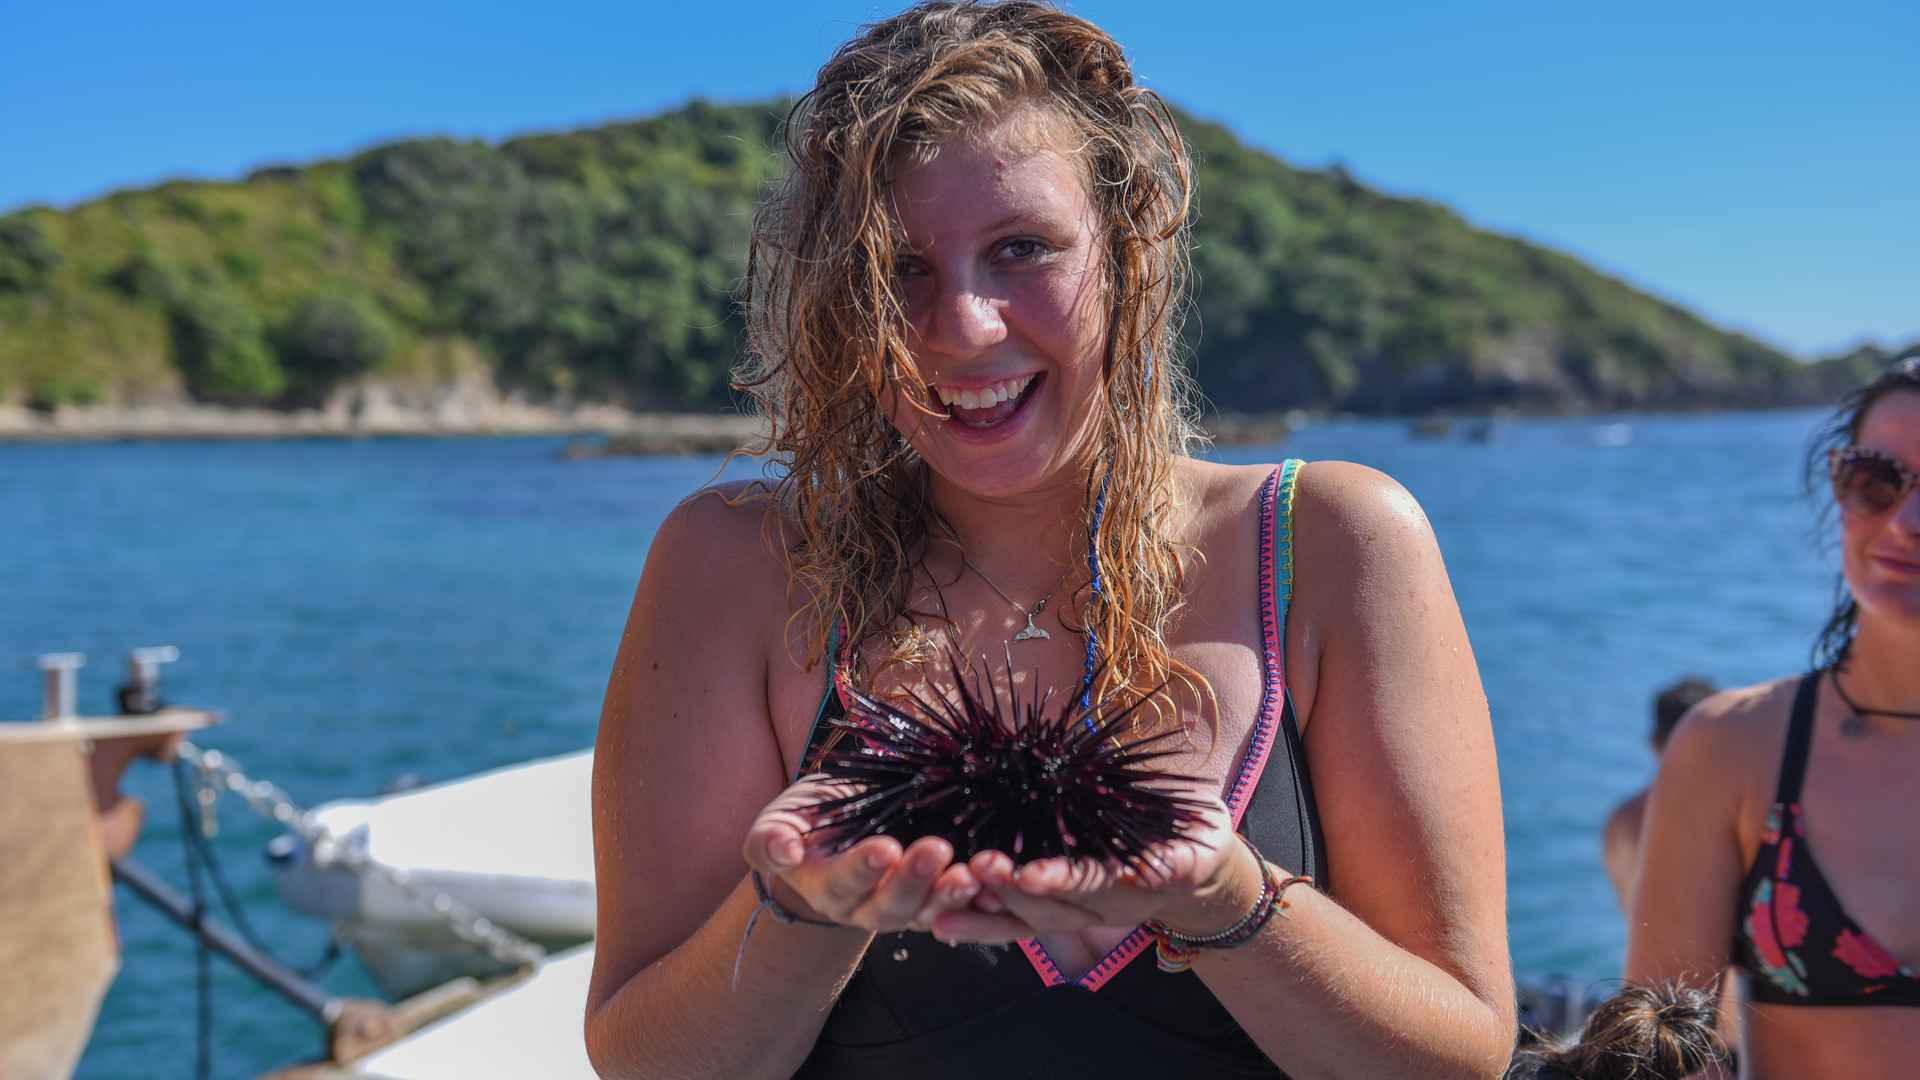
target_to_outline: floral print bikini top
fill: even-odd
[[[1829,1006],[1920,1006],[1920,977],[1850,919],[1818,866],[1803,833],[1799,797],[1808,757],[1820,670],[1803,678],[1795,697],[1775,801],[1770,809],[1760,848],[1741,886],[1734,957],[1747,974],[1748,999],[1756,1003]]]

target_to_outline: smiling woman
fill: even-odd
[[[925,3],[871,27],[837,51],[788,122],[789,173],[756,218],[747,301],[753,355],[739,377],[769,420],[777,482],[704,490],[682,503],[656,536],[608,688],[594,782],[599,931],[586,1034],[596,1068],[612,1076],[976,1077],[980,1074],[1485,1077],[1499,1073],[1514,1042],[1499,801],[1486,703],[1443,563],[1420,507],[1387,476],[1342,462],[1229,467],[1192,458],[1191,393],[1178,348],[1192,171],[1169,114],[1100,29],[1045,5]],[[1099,737],[1159,739],[1169,753],[1137,762],[1193,812],[1135,862],[1037,856],[1021,848],[961,851],[939,830],[831,843],[816,807],[849,789],[813,771],[880,704],[955,701],[962,678],[941,656],[1010,660],[992,694],[1085,702],[1124,722]],[[1117,815],[1126,791],[1100,789]]]
[[[1815,671],[1709,697],[1687,714],[1665,752],[1649,801],[1640,869],[1632,906],[1627,974],[1630,980],[1681,979],[1700,985],[1717,983],[1728,966],[1740,971],[1753,1016],[1741,1024],[1744,1064],[1751,1076],[1906,1076],[1920,1050],[1920,968],[1920,873],[1910,789],[1920,761],[1920,494],[1920,357],[1896,365],[1846,398],[1813,458],[1839,516],[1842,571],[1839,605],[1818,639]]]

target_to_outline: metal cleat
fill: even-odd
[[[75,652],[41,654],[38,659],[38,665],[44,673],[43,709],[41,719],[45,721],[61,721],[74,719],[77,715],[75,708],[77,676],[75,671],[86,663],[84,654]]]
[[[120,712],[124,715],[143,715],[158,712],[165,704],[159,694],[160,665],[177,661],[180,655],[178,647],[168,645],[133,649],[129,655],[129,682],[118,689],[117,696]]]

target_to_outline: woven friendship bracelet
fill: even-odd
[[[791,925],[803,925],[836,928],[841,924],[801,916],[787,909],[777,901],[767,883],[757,870],[751,870],[750,879],[758,901],[745,926],[733,967],[730,984],[736,990],[738,986],[739,977],[752,933],[762,912],[771,915],[776,921]]]
[[[1277,880],[1268,864],[1250,839],[1242,834],[1236,834],[1256,860],[1262,872],[1262,890],[1251,909],[1232,925],[1218,932],[1199,936],[1183,934],[1158,920],[1149,920],[1144,926],[1155,939],[1157,965],[1161,970],[1175,973],[1190,970],[1193,958],[1203,949],[1221,949],[1237,947],[1253,939],[1277,911],[1285,918],[1284,891],[1296,884],[1313,884],[1309,875],[1295,875],[1283,880]]]
[[[797,924],[830,927],[835,927],[840,924],[827,921],[805,917],[792,912],[779,903],[772,893],[770,887],[756,869],[749,873],[759,904],[759,909],[764,911],[780,922],[791,925]]]
[[[1155,938],[1157,966],[1164,971],[1176,973],[1190,970],[1193,959],[1204,949],[1232,948],[1245,943],[1258,933],[1270,919],[1276,908],[1277,891],[1272,876],[1266,875],[1261,895],[1247,915],[1226,930],[1203,938],[1187,938],[1156,920],[1146,925]]]

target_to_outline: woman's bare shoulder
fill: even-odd
[[[1191,528],[1197,528],[1202,535],[1195,542],[1204,542],[1215,529],[1244,529],[1245,513],[1258,500],[1267,481],[1277,466],[1271,464],[1251,465],[1230,465],[1198,459],[1179,459],[1175,472],[1177,489],[1180,493],[1179,516]]]
[[[1300,570],[1294,587],[1307,611],[1316,608],[1316,597],[1330,604],[1329,616],[1346,607],[1351,596],[1376,591],[1386,595],[1414,583],[1443,584],[1447,574],[1431,524],[1417,500],[1402,484],[1377,469],[1351,462],[1330,460],[1307,463],[1298,473],[1292,508],[1292,540]]]
[[[1767,802],[1777,773],[1798,677],[1786,677],[1747,686],[1723,690],[1697,704],[1680,720],[1661,755],[1659,786],[1692,800],[1709,799],[1735,805],[1744,816],[1753,804]]]
[[[716,540],[737,542],[766,536],[769,520],[783,532],[789,524],[782,513],[774,491],[764,481],[742,480],[710,485],[694,490],[681,499],[669,516],[678,519],[687,527],[697,528]]]
[[[1685,755],[1707,754],[1722,760],[1762,756],[1776,756],[1785,738],[1785,731],[1799,677],[1790,676],[1741,687],[1724,689],[1699,702],[1683,716],[1670,738],[1663,757],[1678,749]]]
[[[1355,463],[1329,460],[1305,463],[1297,472],[1291,507],[1295,543],[1303,557],[1323,548],[1329,555],[1350,552],[1355,542],[1381,538],[1390,532],[1404,535],[1415,544],[1430,543],[1431,530],[1418,504],[1402,485],[1380,471]],[[1216,536],[1218,530],[1244,530],[1245,512],[1258,501],[1279,464],[1229,465],[1188,458],[1179,467],[1182,513],[1203,542]]]
[[[641,623],[699,626],[703,635],[724,637],[738,647],[754,642],[770,657],[777,649],[779,632],[791,610],[785,553],[796,533],[764,485],[737,483],[701,488],[682,499],[661,522],[652,539],[630,617],[628,638]]]
[[[703,487],[682,498],[662,523],[654,538],[654,552],[676,559],[688,559],[734,566],[742,583],[762,584],[769,574],[784,581],[785,565],[784,553],[797,533],[770,489],[760,481],[740,481]]]
[[[1305,463],[1298,473],[1294,503],[1296,519],[1316,524],[1328,533],[1350,540],[1373,534],[1384,528],[1410,528],[1423,533],[1431,533],[1425,514],[1412,494],[1393,477],[1369,466],[1341,460],[1325,460]]]

